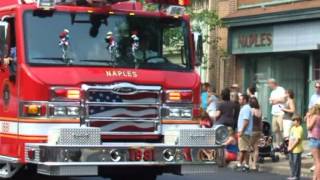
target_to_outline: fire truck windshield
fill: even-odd
[[[47,12],[45,11],[27,11],[24,15],[24,20],[27,62],[32,65],[49,66],[106,66],[130,68],[153,69],[179,71],[185,71],[191,69],[188,25],[182,18],[165,17],[149,17],[133,15],[106,15],[90,13]]]

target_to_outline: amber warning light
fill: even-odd
[[[177,102],[188,103],[192,103],[193,98],[193,94],[192,91],[186,90],[169,90],[167,91],[166,92],[166,101],[169,102]]]
[[[160,4],[175,5],[184,6],[188,6],[192,3],[189,2],[192,0],[146,0],[147,3],[155,3]]]
[[[81,91],[78,89],[74,89],[58,88],[54,88],[52,91],[52,98],[56,100],[58,99],[63,100],[79,100],[81,97]]]

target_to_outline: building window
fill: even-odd
[[[320,80],[320,54],[319,52],[315,52],[317,53],[314,53],[313,62],[313,79],[316,80]]]

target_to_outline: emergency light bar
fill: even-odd
[[[37,7],[46,10],[54,9],[56,5],[64,5],[89,6],[98,7],[115,4],[126,1],[127,2],[135,3],[137,1],[135,0],[22,0],[23,3],[28,4],[33,4],[33,3],[37,4]],[[165,12],[170,15],[176,16],[180,16],[183,15],[185,10],[183,6],[187,6],[191,4],[191,0],[144,0],[148,3],[154,3],[163,5],[167,5]]]
[[[159,4],[174,5],[185,6],[189,6],[191,4],[191,0],[146,0],[147,3],[155,3]]]
[[[56,1],[60,1],[58,0],[22,0],[23,3],[28,4],[36,3],[38,8],[50,9],[55,7]]]
[[[91,6],[98,5],[104,5],[108,3],[108,0],[23,0],[21,1],[27,4],[36,3],[39,8],[54,8],[55,5],[58,4],[77,5],[93,5]],[[118,1],[122,1],[124,0],[120,0]]]
[[[53,8],[55,5],[55,0],[38,0],[37,2],[37,6],[40,7],[49,8]]]
[[[166,13],[169,15],[176,16],[181,16],[183,15],[185,11],[185,7],[177,6],[170,6],[166,9]]]

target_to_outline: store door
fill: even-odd
[[[267,80],[270,78],[274,78],[278,81],[280,85],[286,89],[291,89],[294,91],[296,100],[297,112],[299,114],[303,114],[305,104],[306,90],[307,83],[306,80],[306,68],[305,63],[308,62],[308,55],[303,56],[301,55],[294,56],[296,55],[284,56],[279,55],[275,56],[262,57],[256,60],[256,84],[258,93],[258,97],[263,113],[263,119],[271,122],[271,107],[269,103],[269,98],[271,91],[267,85]]]
[[[263,113],[261,114],[263,115],[262,119],[265,121],[269,120],[268,119],[268,111],[269,113],[271,109],[270,107],[268,98],[270,93],[270,91],[267,85],[267,81],[271,76],[271,63],[270,58],[266,57],[259,59],[256,63],[257,67],[256,78],[256,84],[258,99],[260,103],[261,108]]]

